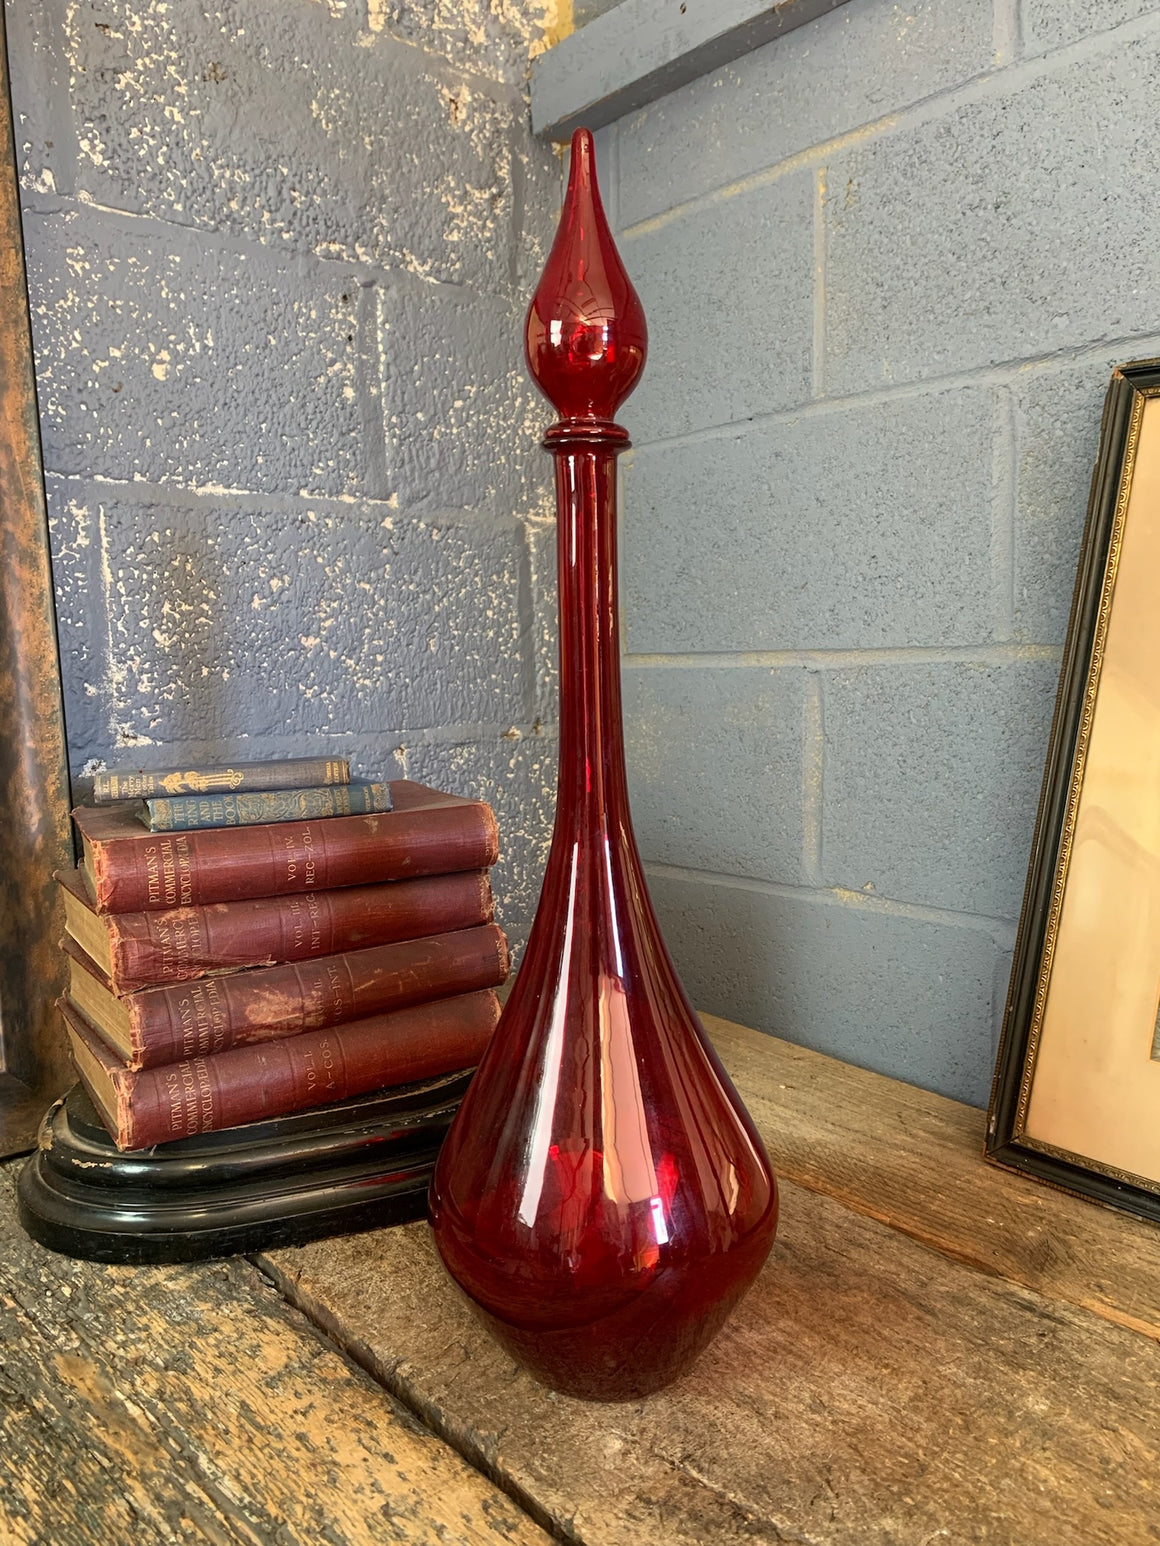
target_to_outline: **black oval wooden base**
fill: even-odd
[[[468,1071],[290,1116],[132,1152],[118,1151],[80,1084],[49,1109],[42,1123],[38,1148],[18,1178],[20,1222],[34,1239],[60,1253],[110,1263],[180,1263],[269,1248],[416,1219],[424,1215],[429,1178],[440,1145],[470,1078]]]

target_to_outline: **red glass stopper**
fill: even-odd
[[[642,305],[620,258],[605,215],[596,178],[592,133],[581,127],[572,138],[569,182],[557,234],[528,312],[525,330],[525,351],[530,374],[563,419],[611,419],[633,389],[643,369],[647,347],[647,331]]]
[[[630,819],[622,742],[616,558],[616,456],[628,439],[611,418],[643,368],[647,336],[641,307],[611,239],[596,187],[591,135],[577,133],[561,226],[527,320],[527,352],[531,372],[563,417],[545,439],[556,458],[560,597],[560,763],[555,826],[536,921],[506,1009],[440,1152],[429,1202],[437,1247],[451,1275],[501,1342],[540,1380],[566,1393],[601,1400],[633,1399],[660,1388],[686,1370],[761,1269],[777,1229],[777,1188],[762,1143],[681,989],[652,909]]]

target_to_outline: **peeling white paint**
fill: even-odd
[[[89,492],[57,503],[61,644],[76,640],[78,721],[113,748],[293,736],[380,736],[382,724],[406,728],[407,743],[389,754],[401,769],[467,788],[510,787],[504,838],[532,856],[543,836],[540,781],[520,746],[534,739],[520,658],[548,624],[524,614],[525,533],[507,513],[545,509],[548,464],[535,447],[545,420],[518,362],[523,299],[512,294],[511,274],[547,241],[520,223],[537,218],[536,179],[554,190],[558,168],[481,76],[519,82],[552,6],[526,0],[371,0],[366,11],[346,0],[289,8],[242,0],[223,13],[147,0],[103,0],[97,37],[91,5],[69,4],[66,20],[68,87],[80,127],[73,205],[49,219],[32,284],[46,434],[62,465],[83,471]],[[436,754],[409,744],[414,725],[420,738],[472,724],[471,748]],[[517,156],[531,215],[513,205]],[[46,166],[39,190],[52,191],[61,175]]]

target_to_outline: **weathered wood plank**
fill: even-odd
[[[94,1543],[211,1543],[215,1546],[353,1546],[364,1543],[541,1543],[549,1539],[526,1515],[323,1339],[245,1261],[181,1268],[110,1268],[55,1256],[26,1239],[15,1220],[12,1165],[0,1172],[0,1537],[5,1546],[90,1546]]]
[[[1151,1224],[990,1166],[982,1158],[985,1112],[707,1015],[704,1022],[767,1142],[778,1174],[888,1224],[950,1256],[1160,1339],[1160,1229]]]
[[[834,1201],[790,1183],[783,1187],[783,1223],[771,1262],[733,1319],[690,1376],[650,1401],[610,1407],[587,1405],[548,1393],[526,1378],[477,1325],[438,1265],[428,1230],[423,1225],[272,1253],[266,1263],[290,1297],[339,1338],[396,1393],[470,1457],[540,1504],[559,1531],[589,1546],[703,1546],[791,1540],[822,1546],[935,1546],[939,1541],[1029,1546],[1143,1546],[1160,1541],[1159,1345],[1108,1321],[965,1267]]]

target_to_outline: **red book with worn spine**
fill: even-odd
[[[64,998],[59,1002],[80,1076],[119,1149],[135,1149],[297,1112],[391,1086],[432,1078],[477,1064],[498,1019],[501,1006],[491,990],[447,998],[334,1027],[140,1071],[129,1070],[74,1005]]]
[[[151,1068],[197,1056],[212,1056],[238,1046],[300,1034],[441,997],[501,986],[507,977],[511,959],[505,935],[495,924],[389,944],[305,962],[270,966],[168,987],[157,987],[118,997],[91,958],[71,938],[63,943],[70,962],[70,997],[132,1069]]]
[[[83,867],[98,912],[155,911],[256,897],[315,891],[463,870],[487,869],[498,858],[498,832],[490,806],[442,793],[410,781],[391,781],[392,812],[184,832],[156,833],[143,828],[130,807],[81,807],[72,814],[83,841]]]
[[[116,994],[247,968],[308,959],[485,924],[494,918],[494,902],[486,871],[470,871],[319,892],[294,893],[281,897],[255,898],[161,911],[98,914],[79,870],[56,874],[63,891],[67,930],[104,972]]]

